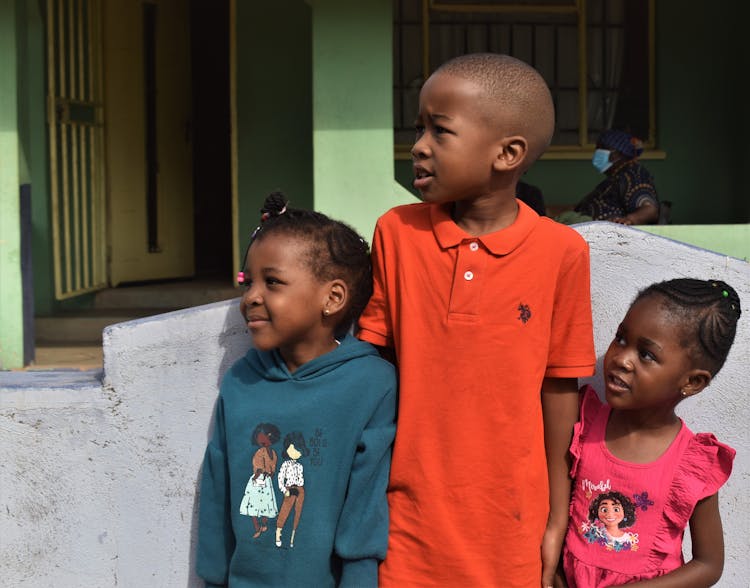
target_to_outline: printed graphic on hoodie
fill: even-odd
[[[293,549],[295,536],[303,509],[305,496],[304,479],[304,465],[298,460],[310,454],[305,442],[304,435],[297,430],[284,436],[282,457],[286,458],[279,469],[278,480],[278,487],[284,497],[278,516],[276,527],[275,546],[281,548],[284,544]],[[291,531],[287,535],[283,536],[286,522],[292,512],[294,513]]]
[[[239,508],[241,514],[251,517],[254,529],[253,539],[259,538],[268,529],[268,520],[276,517],[278,513],[277,501],[273,485],[273,476],[276,471],[278,456],[272,446],[280,440],[280,431],[276,425],[269,423],[260,423],[255,428],[251,436],[251,444],[259,448],[253,453],[251,476],[247,483],[244,495]]]

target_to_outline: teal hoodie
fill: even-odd
[[[196,561],[197,573],[210,586],[248,587],[253,586],[377,586],[377,563],[385,557],[388,529],[386,492],[395,427],[396,401],[396,379],[394,367],[380,357],[372,346],[348,335],[335,350],[310,361],[291,374],[277,351],[263,352],[252,349],[224,375],[216,408],[214,431],[205,453],[200,491],[199,535]],[[271,445],[262,452],[253,435],[259,425],[271,432]],[[264,458],[264,473],[258,474],[252,458],[260,451]],[[277,533],[285,509],[289,516]]]

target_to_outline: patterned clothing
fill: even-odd
[[[653,178],[649,171],[636,160],[632,159],[616,163],[606,173],[606,178],[575,207],[575,211],[590,216],[595,220],[607,220],[627,215],[646,203],[650,203],[659,208],[659,202],[654,184]]]
[[[692,433],[682,422],[682,428],[667,450],[654,462],[642,464],[625,462],[612,455],[606,447],[605,434],[611,408],[600,401],[594,389],[585,385],[580,421],[576,426],[570,452],[573,458],[571,475],[574,479],[570,513],[571,517],[565,543],[563,562],[569,588],[599,588],[622,585],[661,576],[683,565],[682,546],[683,534],[697,502],[716,493],[730,475],[735,451],[720,442],[710,433]]]

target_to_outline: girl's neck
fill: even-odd
[[[279,352],[287,367],[290,373],[293,373],[305,364],[321,356],[334,350],[340,345],[340,341],[336,340],[331,333],[330,339],[327,337],[322,341],[312,344],[296,346],[292,349],[279,348]]]
[[[625,411],[611,410],[605,433],[605,442],[608,450],[619,459],[634,463],[649,463],[655,461],[665,453],[681,430],[682,423],[673,411],[669,414],[658,414],[635,411]]]

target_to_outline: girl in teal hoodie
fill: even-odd
[[[252,337],[253,348],[224,375],[217,404],[214,430],[206,451],[201,479],[197,572],[209,586],[249,587],[254,586],[377,586],[377,563],[385,557],[388,529],[386,491],[395,426],[396,382],[394,367],[380,357],[374,348],[348,334],[372,292],[368,244],[351,228],[320,213],[289,208],[283,195],[271,194],[264,205],[261,224],[253,233],[239,280],[246,288],[239,307]],[[277,449],[285,461],[277,467]],[[256,427],[263,422],[262,435]]]

